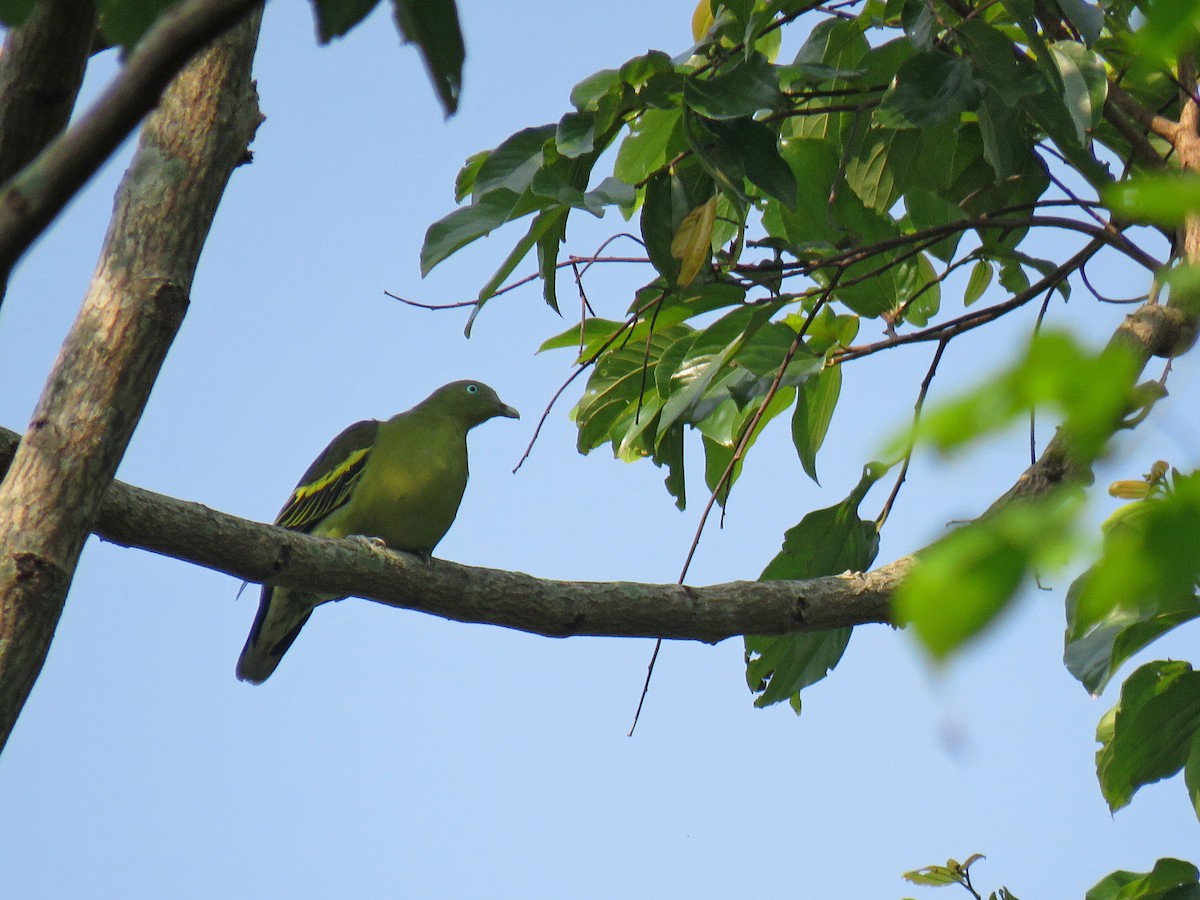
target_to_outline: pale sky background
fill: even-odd
[[[860,628],[835,675],[806,694],[805,713],[754,709],[744,682],[741,643],[666,645],[636,737],[626,738],[652,641],[546,638],[490,627],[466,626],[354,599],[319,609],[270,681],[258,688],[236,682],[233,669],[258,601],[231,576],[89,540],[45,669],[0,761],[0,894],[9,897],[726,897],[756,894],[839,900],[967,896],[904,884],[902,871],[980,852],[974,880],[985,892],[1005,884],[1024,900],[1075,898],[1115,867],[1146,871],[1160,855],[1200,860],[1197,824],[1179,779],[1145,789],[1112,818],[1093,777],[1094,727],[1117,693],[1092,700],[1061,666],[1064,575],[1054,576],[944,675],[931,671],[908,636],[878,625]],[[674,53],[688,46],[691,2],[460,2],[469,55],[461,113],[445,123],[414,49],[401,47],[383,7],[346,39],[318,49],[307,4],[269,3],[255,70],[266,120],[254,144],[255,164],[236,171],[203,255],[188,315],[119,474],[124,481],[268,522],[311,460],[346,423],[401,411],[456,377],[486,379],[524,418],[491,422],[472,433],[472,484],[439,557],[558,578],[674,581],[705,501],[698,439],[690,447],[690,509],[677,512],[652,466],[577,455],[564,401],[522,471],[510,475],[543,407],[570,366],[569,352],[534,356],[539,341],[565,327],[532,288],[493,301],[464,341],[464,315],[405,309],[382,291],[441,302],[471,298],[518,234],[504,232],[419,279],[416,258],[425,227],[451,209],[453,178],[464,158],[524,127],[558,119],[577,80],[654,47]],[[853,363],[815,485],[801,472],[783,416],[753,450],[722,531],[707,532],[688,579],[696,584],[755,577],[804,513],[840,500],[884,442],[908,418],[932,345]],[[127,147],[21,264],[0,315],[0,423],[22,430],[93,269]],[[962,461],[918,459],[883,538],[880,563],[925,545],[954,520],[974,516],[1025,467],[1025,434],[1017,433]],[[1098,478],[1137,477],[1161,456],[1186,469],[1197,465],[1196,359],[1179,363],[1168,399],[1126,444],[1126,462]],[[949,397],[1030,332],[1032,307],[1005,334],[977,333],[950,346],[933,397]],[[649,270],[598,272],[588,291],[601,313],[618,314]],[[1101,340],[1125,311],[1092,303],[1081,289],[1051,320],[1086,322],[1087,334]],[[569,250],[585,254],[624,223],[612,213],[602,222],[575,216]],[[1117,266],[1093,272],[1112,295],[1143,292],[1142,273]],[[1147,656],[1194,656],[1194,629]],[[110,53],[95,61],[86,98],[113,72]],[[874,517],[891,483],[882,483],[863,506]],[[1100,497],[1097,518],[1116,505]]]

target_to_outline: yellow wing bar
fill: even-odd
[[[294,530],[307,531],[333,511],[347,502],[365,467],[370,451],[369,447],[354,451],[332,469],[311,482],[298,485],[277,517],[275,524]]]

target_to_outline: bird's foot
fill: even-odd
[[[375,551],[387,551],[387,545],[385,541],[380,538],[373,536],[355,534],[348,536],[348,540],[353,541]]]

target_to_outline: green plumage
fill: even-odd
[[[380,539],[388,548],[429,556],[453,523],[468,481],[467,434],[471,428],[496,416],[519,418],[517,411],[501,402],[493,389],[476,381],[458,381],[442,387],[411,410],[383,422],[371,420],[356,423],[338,435],[306,471],[276,519],[277,525],[315,535],[338,538],[357,535]],[[238,679],[259,684],[270,676],[316,606],[333,598],[264,584],[256,617],[237,666]]]

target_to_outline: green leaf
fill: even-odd
[[[434,266],[465,245],[489,233],[497,227],[538,209],[547,203],[527,194],[520,195],[506,188],[498,188],[487,193],[476,203],[456,209],[428,228],[420,255],[422,276],[427,274]]]
[[[579,430],[577,441],[579,452],[585,454],[605,443],[611,443],[616,456],[628,430],[644,423],[657,421],[657,411],[646,412],[652,400],[657,399],[653,371],[666,349],[681,339],[694,335],[694,330],[685,325],[675,325],[655,331],[641,342],[621,343],[599,357],[580,400],[571,413]],[[637,446],[629,446],[627,460],[651,455],[652,447],[643,442]]]
[[[404,43],[415,43],[420,51],[427,71],[447,115],[451,115],[456,111],[462,83],[462,70],[465,58],[465,50],[455,3],[451,0],[393,0],[395,19]]]
[[[1200,604],[1195,595],[1195,586],[1200,579],[1200,475],[1175,476],[1172,491],[1123,507],[1106,522],[1102,554],[1096,564],[1075,581],[1068,593],[1066,659],[1071,670],[1092,693],[1102,688],[1114,671],[1133,653],[1173,627],[1200,615]]]
[[[1139,603],[1129,607],[1119,604],[1098,621],[1085,628],[1080,628],[1075,611],[1078,606],[1078,596],[1085,579],[1095,578],[1095,570],[1091,569],[1073,583],[1068,592],[1068,627],[1065,641],[1064,662],[1068,670],[1092,695],[1099,695],[1120,667],[1135,654],[1172,629],[1200,616],[1200,602],[1192,595],[1161,601],[1151,608],[1141,608]]]
[[[795,209],[798,189],[797,180],[792,170],[779,153],[777,133],[766,125],[751,118],[739,118],[726,122],[712,121],[707,123],[710,130],[740,162],[746,178],[768,196],[777,200],[789,209]]]
[[[120,46],[127,51],[131,50],[154,23],[166,10],[175,4],[176,0],[98,0],[97,5],[101,32],[109,43]],[[17,4],[16,9],[19,14],[22,4]]]
[[[455,202],[460,203],[464,200],[473,192],[477,176],[483,165],[491,155],[492,151],[480,151],[470,156],[457,174],[455,184]]]
[[[873,128],[847,162],[846,181],[867,207],[881,213],[887,213],[908,187],[913,165],[917,165],[921,138],[916,131],[885,128]]]
[[[895,606],[899,620],[910,623],[915,636],[934,659],[942,661],[992,624],[1013,600],[1019,588],[1036,574],[1065,563],[1080,505],[1078,496],[1063,495],[1036,502],[1009,505],[987,517],[963,526],[942,538],[921,553],[916,566],[897,591]]]
[[[318,40],[323,44],[343,35],[365,18],[378,4],[379,0],[313,0],[314,13],[317,26]]]
[[[520,130],[512,135],[491,151],[479,164],[471,186],[471,192],[477,201],[492,190],[503,188],[519,193],[528,189],[536,172],[543,164],[543,151],[546,144],[555,138],[558,127],[554,125],[545,125]]]
[[[24,24],[37,4],[37,0],[0,0],[0,23],[9,27],[16,27]]]
[[[940,309],[941,287],[937,272],[927,256],[922,253],[915,257],[918,280],[910,288],[898,310],[903,310],[902,320],[917,327],[925,327]]]
[[[835,506],[809,513],[795,526],[786,532],[782,549],[763,571],[759,580],[791,579],[796,580],[869,569],[878,551],[878,531],[874,522],[860,519],[858,508],[869,489],[884,474],[881,468],[869,466],[858,483],[845,500]],[[841,658],[849,640],[851,628],[841,628],[823,631],[773,636],[745,636],[746,678],[751,691],[758,694],[754,704],[760,708],[788,699],[795,711],[800,711],[800,691],[826,676]]]
[[[813,481],[819,483],[816,470],[816,455],[823,442],[840,394],[842,375],[840,366],[825,367],[818,377],[809,380],[798,389],[797,400],[791,423],[793,440],[803,468]]]
[[[589,76],[574,86],[570,94],[570,100],[579,112],[590,111],[594,112],[598,107],[601,99],[610,93],[620,82],[620,73],[614,69],[604,69]]]
[[[1076,137],[1079,144],[1086,145],[1091,130],[1101,119],[1108,89],[1107,75],[1104,64],[1100,57],[1077,41],[1060,41],[1051,45],[1050,49],[1064,87],[1063,100],[1076,128]]]
[[[745,341],[754,335],[775,310],[772,305],[734,310],[708,327],[698,332],[676,350],[678,365],[666,365],[666,356],[655,373],[660,393],[665,399],[659,429],[660,436],[668,428],[682,422],[695,422],[705,417],[729,396],[727,391],[710,394],[709,390]]]
[[[1086,893],[1085,900],[1198,900],[1200,893],[1200,872],[1193,864],[1171,858],[1158,859],[1150,873],[1136,873],[1125,870],[1118,870],[1105,877]]]
[[[642,237],[652,264],[668,284],[678,284],[680,263],[671,251],[677,230],[687,214],[714,194],[713,181],[694,159],[688,159],[668,172],[659,172],[646,183],[640,224]]]
[[[1114,184],[1102,192],[1102,199],[1113,212],[1122,217],[1164,225],[1179,225],[1190,215],[1200,212],[1200,175],[1192,173],[1155,173],[1142,175]]]
[[[1014,53],[1014,43],[1002,31],[976,17],[962,22],[956,27],[956,33],[973,67],[977,78],[988,86],[990,94],[998,97],[1005,106],[1013,107],[1024,98],[1037,94],[1045,88],[1045,81],[1038,77],[1036,71],[1031,65],[1019,63]]]
[[[1035,407],[1048,406],[1061,412],[1065,419],[1063,427],[1073,438],[1076,452],[1086,459],[1099,452],[1131,406],[1133,382],[1137,371],[1136,360],[1125,349],[1113,346],[1095,355],[1082,349],[1069,335],[1044,330],[1031,342],[1026,355],[1005,372],[1001,372],[968,393],[925,414],[917,436],[944,452],[1000,430]]]
[[[800,713],[800,691],[824,678],[838,664],[848,645],[853,629],[846,627],[808,633],[801,633],[778,636],[748,636],[744,637],[747,683],[751,691],[758,694],[754,702],[755,707],[763,708],[785,700],[789,701],[796,712]]]
[[[1194,812],[1200,820],[1200,740],[1194,737],[1190,751],[1184,767],[1184,776],[1185,784]]]
[[[1134,793],[1142,786],[1175,775],[1187,762],[1200,727],[1200,674],[1184,661],[1156,661],[1142,666],[1129,677],[1122,687],[1120,703],[1101,721],[1096,738],[1102,745],[1097,754],[1097,773],[1102,792],[1111,810],[1115,812],[1129,803]]]
[[[762,110],[773,109],[782,103],[784,98],[780,90],[777,73],[765,57],[758,53],[752,53],[749,57],[708,78],[688,78],[684,86],[684,99],[688,106],[705,117],[712,119],[733,119],[751,116]]]
[[[1056,0],[1059,7],[1068,20],[1073,24],[1089,47],[1095,44],[1100,37],[1104,22],[1104,12],[1098,5],[1082,0]]]
[[[681,287],[690,284],[709,261],[712,253],[712,238],[716,215],[717,197],[714,195],[685,215],[672,239],[670,250],[672,256],[679,260],[680,266],[678,282]]]
[[[988,260],[981,259],[976,261],[972,267],[966,288],[964,292],[963,303],[964,307],[968,307],[978,300],[985,292],[990,285],[994,275],[994,268]]]
[[[753,398],[741,408],[732,400],[723,401],[709,416],[695,424],[702,433],[705,452],[705,482],[710,492],[714,492],[718,503],[723,507],[733,485],[737,481],[748,453],[770,421],[784,411],[793,402],[789,392],[780,391],[775,394],[761,415],[753,431],[746,435],[743,452],[719,491],[720,481],[729,465],[744,430],[759,412],[765,399],[761,396]]]
[[[684,144],[681,128],[681,111],[677,109],[664,110],[648,109],[639,116],[631,126],[630,134],[623,140],[619,148],[613,171],[615,176],[628,184],[637,185],[662,168],[683,150]]]
[[[573,325],[563,332],[544,341],[538,348],[537,353],[557,349],[587,347],[610,337],[619,330],[623,329],[625,323],[596,317],[588,317],[580,324]]]
[[[912,57],[901,66],[875,113],[875,119],[882,126],[896,128],[924,128],[958,118],[963,111],[975,108],[981,91],[975,80],[970,61],[940,52],[923,52]]]
[[[540,211],[534,218],[527,232],[517,243],[487,283],[481,288],[464,328],[464,332],[469,338],[474,321],[488,300],[492,297],[531,250],[540,243],[545,235],[561,225],[567,213],[567,208],[558,207]]]
[[[951,223],[964,220],[966,216],[958,206],[947,201],[939,195],[925,189],[915,188],[905,193],[904,198],[905,207],[913,230],[921,230],[944,226]],[[929,253],[945,262],[950,262],[955,256],[957,247],[962,238],[962,232],[952,232],[944,239],[929,247]]]
[[[564,115],[557,126],[556,137],[556,148],[559,154],[568,158],[575,158],[590,152],[594,149],[595,133],[595,115],[590,113],[573,112]]]

